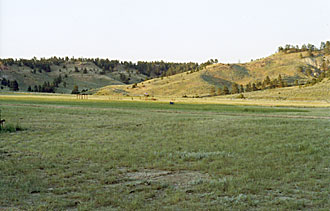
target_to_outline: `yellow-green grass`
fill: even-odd
[[[185,95],[208,94],[210,89],[213,86],[204,81],[200,76],[201,72],[202,73],[206,71],[204,69],[203,71],[191,73],[182,73],[171,76],[152,79],[144,82],[138,83],[136,88],[132,88],[132,85],[126,85],[108,86],[100,89],[97,93],[99,95],[123,95],[127,94],[135,96],[142,96],[146,93],[152,96],[172,96],[181,97]]]
[[[238,94],[234,95],[212,97],[194,98],[172,97],[156,97],[132,96],[108,95],[104,96],[96,95],[89,95],[87,99],[77,99],[77,95],[65,94],[46,94],[38,93],[40,94],[30,93],[18,93],[9,92],[0,94],[0,100],[19,100],[17,99],[26,100],[33,99],[43,101],[58,101],[83,103],[84,102],[96,103],[101,101],[102,102],[110,102],[115,101],[122,102],[139,102],[160,103],[169,104],[169,102],[189,104],[208,104],[231,105],[248,105],[271,106],[278,106],[305,107],[330,107],[330,103],[328,100],[324,100],[310,99],[305,97],[304,100],[300,99],[287,99],[276,97],[272,98],[267,94],[258,97],[257,93],[264,93],[262,92],[243,93],[246,99],[239,99]],[[281,89],[282,91],[287,89]],[[269,90],[270,92],[273,90]],[[255,94],[256,96],[252,95]]]
[[[290,53],[292,54],[277,53],[266,58],[256,60],[248,63],[238,64],[216,64],[210,65],[200,71],[191,73],[183,73],[171,76],[149,80],[141,83],[138,83],[136,88],[132,88],[132,85],[116,85],[103,87],[96,93],[99,95],[128,95],[135,96],[142,95],[146,93],[150,95],[159,97],[164,96],[180,97],[185,95],[190,96],[205,96],[210,95],[212,87],[221,88],[225,86],[231,88],[232,83],[242,84],[245,85],[251,82],[261,82],[268,76],[272,79],[278,78],[279,75],[290,84],[294,84],[295,79],[304,82],[312,77],[304,75],[306,74],[299,71],[299,66],[310,67],[316,69],[320,67],[324,59],[330,59],[319,53],[314,55],[314,57],[307,57],[307,52],[302,52],[302,59],[299,53]]]
[[[129,210],[226,210],[230,209],[241,210],[326,210],[329,206],[329,170],[330,160],[329,129],[330,117],[328,108],[277,108],[254,106],[231,106],[227,105],[180,103],[135,102],[100,100],[74,100],[73,96],[68,95],[60,97],[48,96],[22,97],[15,96],[0,97],[2,116],[9,123],[18,123],[23,130],[15,133],[0,133],[0,209],[60,210],[76,209],[81,210],[108,210],[112,209]]]

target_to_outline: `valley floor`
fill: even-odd
[[[24,130],[10,133],[6,132],[0,133],[0,209],[39,209],[43,210],[58,209],[104,210],[113,209],[143,209],[147,210],[172,209],[194,210],[199,209],[211,210],[232,209],[286,209],[327,210],[330,206],[329,200],[330,192],[329,182],[330,178],[330,109],[327,101],[238,100],[211,98],[161,98],[154,100],[142,97],[128,98],[101,96],[90,96],[88,100],[79,100],[73,95],[35,95],[21,94],[0,94],[0,106],[3,119],[9,124],[19,124]],[[170,106],[169,101],[175,102]]]

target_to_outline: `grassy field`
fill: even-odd
[[[176,102],[173,106],[166,102],[112,101],[104,99],[76,100],[71,96],[40,95],[36,96],[0,95],[2,115],[7,123],[18,124],[24,130],[12,133],[6,132],[0,133],[0,209],[18,209],[47,210],[78,209],[82,210],[137,209],[157,210],[164,209],[197,210],[260,209],[265,210],[282,209],[328,210],[330,206],[330,141],[330,108],[271,107],[209,104],[205,101],[199,104]]]

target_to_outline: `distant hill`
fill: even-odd
[[[119,66],[115,67],[119,70],[117,71],[109,73],[104,73],[102,69],[90,62],[65,62],[58,65],[54,64],[50,65],[50,72],[35,68],[31,68],[25,65],[19,65],[15,64],[11,65],[2,65],[0,72],[0,79],[6,79],[10,81],[16,80],[18,82],[20,91],[26,91],[30,85],[32,89],[37,85],[43,85],[44,82],[52,83],[54,79],[60,76],[62,78],[62,82],[55,89],[57,93],[71,93],[74,85],[78,85],[80,90],[97,88],[111,84],[124,84],[120,78],[120,73],[126,76],[130,75],[130,83],[140,82],[141,80],[145,80],[146,76],[138,73],[134,70],[129,70],[129,72],[123,69]],[[9,87],[2,86],[5,91]]]
[[[18,84],[19,91],[29,91],[66,93],[70,93],[76,84],[80,91],[90,90],[85,93],[91,93],[91,90],[109,85],[118,85],[138,83],[145,80],[163,75],[172,75],[181,72],[198,69],[199,65],[196,63],[169,63],[161,61],[159,62],[140,62],[136,63],[128,62],[121,62],[117,60],[99,59],[88,59],[80,58],[78,59],[60,58],[53,57],[48,59],[38,59],[34,58],[29,60],[25,59],[13,60],[15,59],[0,59],[0,76],[1,90],[9,90],[11,82],[16,81]]]
[[[322,42],[319,49],[310,44],[299,47],[290,45],[278,48],[278,52],[268,57],[255,60],[247,63],[225,64],[212,59],[201,64],[191,62],[187,63],[174,63],[161,61],[149,62],[140,61],[135,63],[124,61],[93,58],[62,58],[52,57],[47,59],[43,58],[21,59],[0,59],[0,74],[1,90],[70,93],[78,87],[78,92],[82,93],[103,95],[152,96],[195,97],[205,97],[249,92],[287,87],[299,86],[302,88],[320,83],[323,79],[330,78],[330,41]]]
[[[233,85],[237,84],[239,88],[241,84],[246,89],[247,84],[255,84],[257,89],[261,89],[262,85],[266,89],[271,86],[263,84],[267,76],[272,80],[279,84],[278,77],[282,79],[283,86],[292,86],[301,84],[305,84],[315,79],[322,74],[325,63],[328,70],[329,68],[330,55],[325,55],[323,51],[318,50],[311,53],[308,51],[304,51],[289,53],[281,51],[268,57],[246,63],[228,64],[211,64],[199,71],[182,73],[167,77],[162,77],[153,79],[132,85],[113,85],[102,88],[96,93],[100,95],[126,95],[137,96],[147,94],[153,96],[198,97],[209,96],[219,88],[223,90],[226,85],[231,92]]]

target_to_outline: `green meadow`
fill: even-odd
[[[150,210],[283,210],[328,210],[330,206],[330,108],[270,107],[208,104],[177,103],[173,105],[163,102],[107,101],[87,100],[35,98],[11,98],[0,96],[1,117],[6,120],[6,125],[17,125],[20,131],[0,131],[0,210],[13,210],[17,209],[30,210]]]

